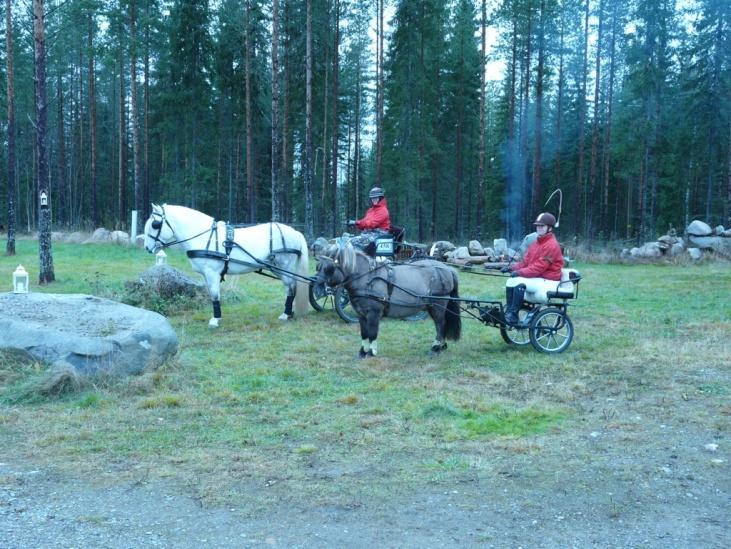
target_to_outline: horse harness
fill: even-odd
[[[235,229],[247,226],[225,223],[225,239],[221,244],[224,251],[219,251],[218,222],[214,221],[205,250],[187,250],[187,256],[192,259],[197,258],[218,259],[224,262],[220,275],[221,282],[225,279],[230,263],[238,264],[253,267],[260,267],[255,272],[261,275],[275,278],[279,278],[273,274],[266,273],[263,269],[267,269],[273,273],[277,272],[292,275],[294,274],[277,267],[273,262],[278,254],[294,254],[301,257],[301,250],[287,247],[281,227],[278,223],[269,222],[269,253],[265,260],[261,260],[235,241]],[[238,249],[251,258],[254,263],[231,258],[231,254],[234,249]],[[277,227],[282,244],[282,248],[274,249],[273,226]],[[215,242],[215,250],[210,249],[212,240]]]

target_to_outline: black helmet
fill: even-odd
[[[385,194],[382,188],[378,187],[375,187],[370,190],[369,195],[369,199],[380,198],[384,198]]]
[[[534,225],[546,225],[552,227],[556,224],[556,218],[550,213],[545,212],[540,214],[539,214],[534,223]]]

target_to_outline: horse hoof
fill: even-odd
[[[358,356],[361,359],[363,359],[367,357],[369,355],[364,351],[365,350],[361,347],[359,351]]]
[[[210,329],[215,329],[219,327],[219,319],[212,318],[211,320],[210,318],[208,325]]]
[[[288,315],[285,313],[283,313],[277,318],[282,321],[287,321],[292,319],[292,315]]]

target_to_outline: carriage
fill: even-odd
[[[456,284],[450,293],[445,291],[438,293],[433,286],[425,288],[401,283],[389,272],[401,268],[408,268],[410,262],[389,264],[378,263],[372,250],[368,266],[363,262],[354,270],[343,267],[343,251],[334,248],[331,252],[321,257],[318,263],[318,279],[329,284],[325,291],[329,292],[339,315],[349,321],[360,321],[363,333],[364,318],[370,314],[367,309],[377,307],[378,316],[412,317],[427,310],[435,322],[438,336],[435,342],[446,346],[439,336],[439,322],[445,320],[434,317],[434,309],[440,309],[442,317],[474,318],[489,327],[498,328],[505,343],[518,346],[531,345],[539,352],[551,354],[564,352],[573,341],[574,327],[568,313],[569,306],[578,296],[578,288],[582,277],[576,269],[563,269],[561,280],[557,281],[555,289],[544,294],[527,292],[519,312],[519,320],[515,325],[505,322],[505,306],[502,301],[458,296]],[[348,280],[361,280],[363,276],[380,285],[380,290],[368,283],[360,285],[355,291],[361,302],[350,309],[353,287],[346,288]],[[465,272],[504,277],[496,271],[478,270],[457,266]],[[411,265],[425,268],[424,259],[416,258]],[[398,315],[387,315],[390,306],[401,309]],[[330,261],[329,269],[321,269],[321,263]],[[413,313],[409,315],[403,311],[410,308]],[[336,271],[341,273],[336,276],[332,275]],[[401,280],[409,280],[402,275]]]
[[[568,314],[568,308],[574,299],[578,299],[579,283],[583,278],[577,269],[565,268],[555,290],[548,292],[545,300],[527,291],[518,315],[520,321],[515,325],[508,325],[503,318],[505,310],[502,301],[461,298],[461,310],[467,315],[478,320],[487,326],[499,329],[501,336],[506,343],[519,346],[531,344],[536,351],[551,354],[563,352],[568,348],[573,340],[574,332],[573,324]],[[503,275],[488,271],[480,271],[462,268],[465,272],[504,277]]]

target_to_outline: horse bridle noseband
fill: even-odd
[[[148,233],[146,235],[156,243],[155,249],[159,248],[163,249],[178,243],[179,242],[166,243],[159,238],[163,228],[163,223],[169,227],[174,236],[175,232],[165,216],[164,206],[161,206],[161,213],[153,211],[151,217],[160,216],[160,219],[154,219],[151,224],[151,228],[158,231],[156,235],[152,235]]]

